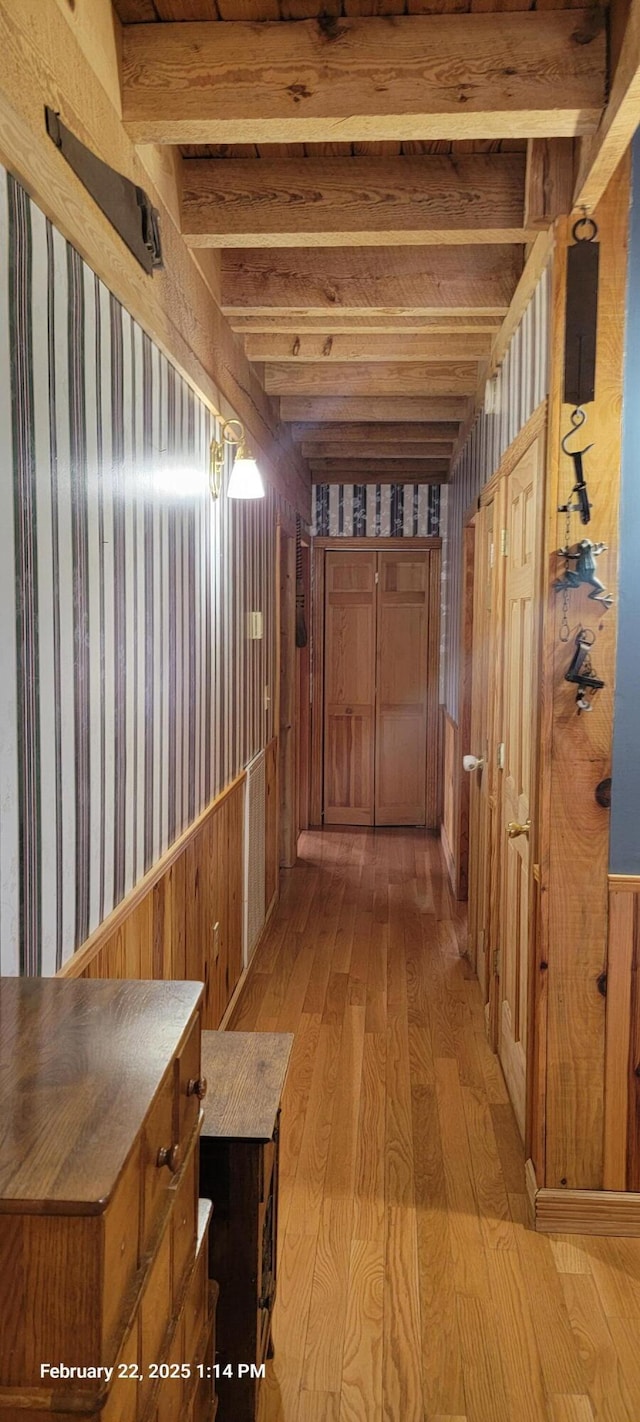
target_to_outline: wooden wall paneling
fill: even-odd
[[[187,973],[186,936],[186,860],[183,853],[171,867],[170,874],[172,889],[171,897],[172,919],[171,929],[172,935],[172,948],[171,977],[185,980]]]
[[[227,814],[227,859],[228,871],[226,876],[227,894],[227,927],[226,931],[228,978],[226,983],[225,1008],[239,980],[243,967],[243,860],[244,796],[236,795],[224,802]]]
[[[280,612],[280,632],[279,641],[280,655],[279,784],[280,806],[280,863],[282,867],[291,867],[295,864],[297,853],[296,722],[297,710],[297,657],[295,643],[295,536],[288,535],[280,525],[280,581],[279,590]]]
[[[431,550],[428,556],[429,572],[428,595],[427,694],[427,743],[425,805],[426,827],[432,830],[439,829],[441,814],[441,782],[442,778],[439,693],[440,631],[441,581],[441,550],[439,546]]]
[[[279,804],[278,781],[278,738],[274,737],[269,743],[265,752],[265,911],[267,915],[277,895],[279,878],[279,837],[278,812]]]
[[[638,1155],[637,1139],[640,1134],[636,1106],[637,1080],[633,1074],[637,1055],[633,1050],[639,1007],[637,984],[638,970],[638,912],[640,901],[640,887],[629,889],[609,881],[609,930],[608,934],[604,1104],[604,1157],[603,1180],[605,1190],[624,1190],[636,1172],[631,1166],[633,1157]],[[631,1188],[638,1189],[640,1185],[636,1177]]]
[[[636,883],[634,896],[636,900],[631,970],[630,1044],[627,1059],[628,1099],[627,1124],[627,1189],[640,1192],[640,912],[638,896],[640,886]]]
[[[312,553],[311,606],[311,750],[309,818],[311,827],[319,827],[322,823],[323,797],[323,750],[324,732],[323,728],[324,686],[324,616],[325,594],[325,549],[316,538],[313,543]]]
[[[216,800],[170,852],[114,912],[89,943],[65,964],[60,976],[84,976],[94,978],[167,978],[205,982],[204,1022],[207,1027],[217,1028],[242,972],[244,773]]]
[[[616,620],[615,606],[604,613],[580,589],[570,594],[570,622],[574,631],[581,624],[597,632],[592,661],[606,684],[589,716],[576,716],[573,689],[563,680],[574,645],[560,642],[561,600],[551,589],[560,567],[556,551],[564,540],[564,516],[556,513],[557,504],[565,502],[570,488],[571,468],[560,457],[560,438],[569,425],[569,409],[562,404],[565,248],[569,239],[569,222],[559,224],[554,289],[553,365],[550,410],[544,567],[550,593],[544,608],[539,812],[541,896],[538,972],[548,976],[546,1038],[537,1031],[534,1065],[539,1085],[544,1076],[544,1122],[540,1117],[533,1146],[539,1183],[551,1188],[602,1189],[604,1162],[605,1001],[601,992],[601,976],[606,962],[607,908],[608,815],[595,803],[594,788],[610,771]],[[618,520],[623,349],[630,164],[624,160],[595,214],[599,226],[600,273],[596,400],[589,410],[589,441],[595,441],[597,456],[590,459],[588,474],[593,511],[589,535],[609,545],[599,573],[615,595]],[[574,520],[573,537],[581,536]]]
[[[310,547],[304,544],[301,549],[302,579],[305,603],[305,621],[307,632],[307,646],[298,649],[297,657],[298,667],[297,780],[298,791],[297,822],[298,833],[309,828],[310,765],[310,738],[311,734],[310,715],[311,706],[310,697],[310,571]]]

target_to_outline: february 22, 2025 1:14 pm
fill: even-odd
[[[226,1364],[156,1363],[150,1364],[145,1374],[136,1363],[107,1366],[72,1366],[61,1363],[43,1363],[39,1366],[41,1379],[78,1381],[101,1380],[109,1384],[114,1377],[139,1382],[145,1377],[154,1380],[185,1379],[196,1377],[200,1379],[240,1379],[248,1377],[259,1379],[265,1377],[266,1365],[248,1363]]]

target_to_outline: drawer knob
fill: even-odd
[[[187,1096],[196,1096],[201,1102],[207,1094],[208,1084],[205,1075],[195,1079],[190,1079],[187,1086]]]
[[[167,1166],[171,1173],[174,1174],[179,1170],[181,1161],[181,1152],[179,1144],[175,1144],[169,1147],[161,1147],[158,1152],[157,1161],[157,1167]]]

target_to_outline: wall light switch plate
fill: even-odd
[[[261,611],[252,611],[248,614],[249,622],[249,638],[252,640],[259,640],[263,638],[263,615]]]

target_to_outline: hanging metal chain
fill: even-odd
[[[565,643],[569,641],[571,635],[571,631],[568,618],[569,604],[569,591],[567,586],[563,589],[562,602],[562,617],[560,627],[559,637],[561,642]],[[568,548],[570,545],[571,531],[571,512],[567,506],[565,520],[565,537],[564,546]],[[566,567],[570,566],[567,562]]]

